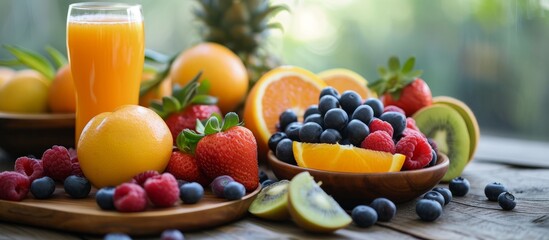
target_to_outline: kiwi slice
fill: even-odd
[[[466,104],[459,100],[452,97],[446,96],[438,96],[432,98],[433,104],[443,104],[448,106],[456,110],[462,116],[465,121],[469,133],[470,141],[470,146],[469,163],[473,158],[479,141],[480,135],[480,131],[478,123],[476,118],[474,114],[470,108]]]
[[[436,104],[423,108],[414,114],[413,118],[421,132],[436,142],[439,151],[447,155],[450,161],[449,168],[442,180],[446,182],[456,177],[460,176],[468,162],[470,150],[470,139],[467,126],[462,116],[454,109],[448,106],[440,104]]]
[[[315,232],[332,232],[345,227],[352,222],[351,218],[332,197],[325,193],[313,179],[309,172],[302,172],[293,177],[289,185],[288,195],[289,199],[288,205],[290,214],[295,223],[302,228],[308,231]]]
[[[286,220],[290,218],[287,206],[288,198],[288,188],[290,181],[286,180],[281,180],[270,185],[261,190],[261,191],[252,203],[249,208],[249,212],[258,217],[271,220]]]

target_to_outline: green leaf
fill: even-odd
[[[240,124],[238,115],[234,112],[230,112],[225,115],[225,118],[223,122],[221,131],[225,131],[230,128],[236,126],[237,126]]]
[[[388,62],[389,70],[393,71],[391,72],[396,72],[400,70],[400,62],[398,58],[399,57],[393,56],[391,57],[390,57]]]
[[[191,101],[191,103],[195,104],[208,105],[213,105],[217,103],[218,101],[219,100],[215,97],[207,95],[196,95]]]
[[[415,57],[410,57],[405,63],[401,71],[401,72],[405,74],[408,73],[413,70],[413,68],[415,64]]]
[[[46,46],[45,49],[52,59],[54,64],[56,67],[56,69],[58,69],[66,65],[68,62],[67,58],[59,51],[56,49],[50,46]]]
[[[167,96],[162,98],[162,103],[164,112],[168,113],[177,112],[182,108],[181,104],[174,98],[170,96]]]
[[[170,59],[167,65],[158,74],[157,73],[153,79],[146,82],[141,83],[139,93],[140,97],[144,95],[152,89],[161,84],[164,79],[169,75],[171,64],[172,66],[173,60],[174,62],[177,56],[177,55]]]
[[[189,129],[184,129],[186,130],[183,130],[184,135],[187,140],[193,142],[198,142],[203,136],[204,135],[195,132]]]
[[[208,135],[220,132],[220,126],[219,121],[217,118],[213,117],[214,118],[209,118],[205,125],[204,134]]]
[[[211,89],[211,84],[209,80],[207,79],[203,79],[205,80],[201,81],[199,85],[197,90],[197,94],[208,94],[210,89]]]
[[[13,60],[0,60],[0,66],[2,66],[11,67],[25,65],[22,62],[16,59],[11,59]]]
[[[5,48],[12,54],[21,62],[28,67],[37,71],[44,75],[48,79],[53,79],[55,75],[55,69],[48,60],[44,57],[34,52],[16,46],[8,45],[4,45],[4,49]]]
[[[150,107],[149,108],[154,110],[163,111],[163,105],[160,103],[156,101],[154,101],[150,103]]]
[[[385,78],[388,74],[388,72],[386,68],[381,66],[377,68],[378,72],[378,73],[381,78]]]
[[[278,22],[275,22],[267,24],[266,28],[269,29],[277,29],[283,32],[284,30],[283,25],[280,23]]]
[[[196,128],[195,126],[196,132],[197,132],[201,134],[203,134],[205,129],[205,127],[203,123],[198,119],[196,119]]]
[[[218,113],[212,113],[210,117],[210,118],[214,117],[218,119],[218,121],[221,121],[219,122],[223,121],[223,117]]]
[[[170,57],[164,54],[158,52],[151,49],[145,49],[145,60],[148,61],[159,63],[167,63],[171,61]]]
[[[145,63],[143,68],[143,72],[156,74],[159,71],[153,66]]]
[[[378,95],[379,96],[383,95],[383,94],[386,90],[386,85],[387,85],[385,80],[381,78],[372,83],[370,85],[369,83],[369,88],[375,91]]]

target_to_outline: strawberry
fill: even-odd
[[[377,92],[378,96],[380,96],[385,106],[394,105],[404,110],[406,116],[412,116],[415,112],[424,107],[432,104],[432,95],[429,87],[423,79],[419,78],[422,72],[421,70],[413,70],[415,59],[414,57],[409,58],[401,68],[399,59],[396,57],[391,57],[388,62],[389,68],[381,67],[378,70],[381,78],[369,86]]]
[[[205,94],[208,90],[208,84],[205,83],[201,84],[197,82],[202,73],[200,72],[195,77],[195,78],[182,88],[176,85],[173,90],[172,96],[165,97],[162,99],[162,103],[155,102],[151,103],[151,108],[164,119],[172,134],[174,146],[176,143],[176,139],[179,133],[186,129],[194,129],[197,120],[202,121],[207,119],[213,114],[221,114],[219,107],[215,105],[217,102],[217,98]]]
[[[229,175],[236,181],[244,185],[247,191],[252,191],[257,188],[259,181],[257,154],[257,145],[255,137],[249,129],[240,126],[238,115],[230,111],[220,125],[218,117],[210,117],[205,125],[197,121],[196,132],[187,129],[180,134],[177,140],[179,146],[186,151],[194,152],[198,166],[202,172],[211,180],[222,175]]]
[[[187,182],[197,182],[206,187],[210,182],[200,170],[198,166],[197,162],[195,158],[192,154],[180,151],[180,150],[173,151],[167,166],[166,168],[166,172],[170,173],[177,179],[183,180]]]

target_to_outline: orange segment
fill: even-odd
[[[268,151],[267,143],[270,136],[276,132],[276,126],[280,113],[287,109],[293,109],[297,114],[301,122],[304,111],[311,105],[317,104],[320,91],[327,85],[314,74],[302,68],[291,66],[282,66],[274,69],[268,72],[261,77],[251,90],[246,100],[243,119],[245,126],[251,130],[256,138],[258,143],[260,157],[265,158]]]
[[[323,80],[330,86],[334,87],[339,93],[343,93],[343,92],[348,90],[352,90],[356,92],[364,99],[377,96],[373,92],[368,89],[367,84],[368,84],[367,80],[357,73],[347,69],[340,68],[336,69],[332,69],[324,71],[317,75]]]
[[[385,152],[377,151],[354,147],[351,145],[327,144],[314,144],[297,142],[293,141],[293,152],[298,166],[314,169],[341,172],[364,173],[391,172],[399,172],[405,160],[405,156],[401,154],[393,154]]]

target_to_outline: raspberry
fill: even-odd
[[[197,182],[204,186],[208,186],[209,182],[205,176],[202,173],[199,168],[195,158],[191,155],[180,151],[173,151],[171,157],[166,168],[166,172],[171,173],[176,179],[180,179],[189,182]]]
[[[147,197],[145,191],[142,187],[137,184],[133,183],[124,183],[116,187],[114,194],[114,204],[116,209],[121,212],[136,212],[145,211],[147,204]]]
[[[402,138],[400,140],[396,145],[396,152],[405,155],[406,157],[403,167],[403,170],[410,170],[419,169],[425,167],[430,162],[432,158],[432,154],[431,147],[425,138],[419,134],[415,134],[411,133],[413,134],[408,134]]]
[[[24,199],[27,195],[29,191],[30,186],[30,182],[27,176],[18,172],[12,171],[6,171],[0,173],[0,199],[14,201],[20,201]]]
[[[40,178],[44,176],[44,172],[42,164],[42,162],[36,159],[28,157],[20,157],[16,159],[15,164],[14,170],[17,172],[22,174],[28,177],[30,182],[34,181],[36,179]]]
[[[147,180],[144,185],[144,188],[150,201],[157,207],[170,207],[174,205],[179,199],[179,189],[178,182],[172,174],[168,173],[164,173],[164,174],[157,176],[152,177]]]
[[[61,146],[54,145],[51,149],[46,150],[43,154],[42,158],[42,162],[45,176],[46,175],[57,181],[64,181],[65,178],[71,175],[72,171],[72,164],[69,152],[65,147]]]
[[[404,110],[401,108],[397,106],[393,105],[388,105],[387,107],[386,105],[383,111],[383,113],[388,112],[398,112],[404,115],[406,115]]]
[[[361,144],[361,147],[367,149],[378,151],[382,151],[387,152],[394,154],[395,152],[395,145],[391,137],[387,132],[383,131],[377,131],[368,135]]]
[[[392,137],[394,132],[393,128],[390,123],[377,118],[375,118],[370,122],[369,127],[370,133],[372,133],[379,130],[387,132],[390,137]]]
[[[155,176],[159,176],[160,174],[160,173],[154,170],[148,170],[137,175],[132,179],[132,183],[138,184],[139,185],[143,187],[147,179],[148,179]]]
[[[414,119],[410,117],[409,117],[407,118],[406,119],[406,128],[407,128],[418,131],[419,132],[420,132],[419,128],[418,128]]]

